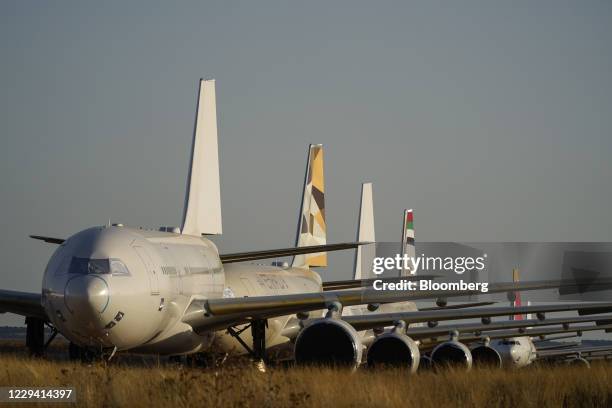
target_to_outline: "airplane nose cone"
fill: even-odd
[[[520,355],[519,351],[516,347],[512,347],[510,350],[510,356],[513,361],[519,361],[521,356]]]
[[[96,313],[103,313],[107,306],[110,298],[108,285],[104,279],[98,276],[87,275],[75,277],[69,280],[65,288],[64,298],[67,308],[73,313],[77,313],[85,310],[89,310]]]

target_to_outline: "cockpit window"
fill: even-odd
[[[112,273],[114,275],[129,275],[129,271],[125,264],[120,259],[94,259],[73,257],[68,271],[69,274],[108,274]]]
[[[105,259],[90,259],[88,265],[88,270],[90,274],[105,274],[109,273],[109,260]]]
[[[85,258],[73,257],[69,269],[69,274],[106,274],[110,273],[109,260],[107,259],[91,259]]]
[[[114,275],[129,275],[129,271],[127,267],[121,260],[117,259],[110,259],[110,265],[111,273]]]

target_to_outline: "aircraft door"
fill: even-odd
[[[157,271],[154,264],[145,248],[138,246],[132,246],[142,261],[145,266],[149,279],[150,285],[151,295],[159,295],[159,285]]]

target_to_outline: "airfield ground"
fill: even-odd
[[[52,352],[47,359],[28,358],[17,343],[0,344],[0,386],[30,387],[43,386],[71,386],[76,388],[78,406],[180,407],[189,406],[256,406],[260,407],[291,406],[335,406],[450,407],[572,407],[612,407],[612,363],[594,363],[591,369],[560,367],[536,367],[520,370],[473,370],[468,373],[449,370],[438,374],[427,372],[410,376],[400,370],[359,370],[355,373],[327,368],[270,368],[264,373],[257,371],[252,364],[245,362],[229,362],[220,368],[193,368],[172,364],[156,359],[119,358],[114,364],[97,363],[90,365],[69,362]]]

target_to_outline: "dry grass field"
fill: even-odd
[[[182,407],[187,406],[245,406],[274,407],[297,406],[361,406],[424,407],[559,407],[563,406],[612,407],[612,363],[593,364],[592,369],[557,367],[537,367],[521,370],[474,370],[470,372],[446,371],[438,374],[427,372],[411,376],[400,370],[359,370],[355,373],[325,368],[269,368],[266,373],[260,373],[249,363],[231,363],[216,369],[191,368],[159,362],[155,359],[127,363],[125,359],[106,365],[98,363],[89,366],[56,359],[30,359],[19,353],[7,352],[5,348],[0,354],[0,386],[71,386],[76,387],[78,406]]]

